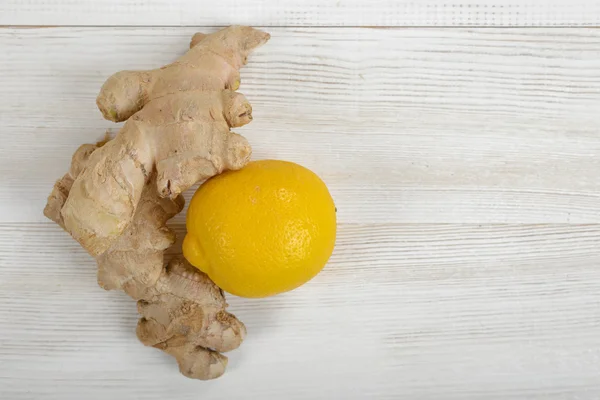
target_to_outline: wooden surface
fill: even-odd
[[[224,0],[214,2],[191,0],[31,0],[3,0],[0,4],[0,25],[23,25],[116,26],[120,25],[153,26],[209,26],[239,24],[262,26],[418,26],[600,26],[600,2],[595,0],[370,0]]]
[[[0,399],[381,399],[599,399],[600,391],[600,30],[586,26],[600,24],[599,2],[534,1],[382,1],[292,2],[240,1],[201,2],[32,0],[26,3],[9,0],[0,3],[0,144],[0,390]],[[247,324],[250,335],[240,349],[231,353],[229,370],[223,378],[206,383],[180,377],[173,359],[137,343],[134,330],[137,317],[134,303],[121,293],[105,292],[96,286],[94,261],[69,237],[40,213],[54,180],[65,172],[74,149],[81,143],[94,141],[118,125],[102,120],[94,99],[104,79],[117,70],[159,67],[183,53],[193,32],[230,23],[260,24],[273,35],[271,41],[252,56],[242,75],[242,91],[253,104],[255,121],[238,131],[252,142],[255,158],[279,158],[298,162],[316,171],[329,185],[339,211],[339,237],[333,258],[320,276],[294,292],[259,301],[228,297],[231,311]],[[183,236],[183,218],[180,214],[171,225]]]

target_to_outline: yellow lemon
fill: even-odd
[[[195,193],[190,203],[186,218],[187,233],[183,245],[184,256],[193,265],[205,273],[219,286],[227,292],[244,297],[264,297],[291,290],[303,284],[315,276],[324,267],[334,248],[336,233],[336,210],[331,196],[326,186],[318,176],[306,168],[290,162],[271,160],[250,162],[244,169],[224,173],[208,180]]]

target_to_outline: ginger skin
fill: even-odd
[[[147,290],[142,300],[138,301],[138,311],[142,316],[137,327],[137,336],[143,344],[161,349],[175,357],[179,364],[180,370],[184,375],[201,379],[208,379],[222,375],[227,364],[227,358],[218,353],[237,349],[246,335],[245,326],[234,316],[224,311],[227,306],[223,293],[206,275],[188,263],[182,256],[172,260],[162,272],[155,285]]]
[[[151,102],[128,120],[116,138],[92,153],[86,166],[73,182],[70,193],[61,211],[65,228],[93,257],[103,254],[130,224],[144,188],[152,172],[156,170],[156,182],[158,194],[162,197],[174,198],[194,184],[229,169],[239,169],[248,162],[251,152],[248,142],[242,137],[229,131],[231,127],[241,126],[251,121],[251,107],[242,94],[227,90],[209,92],[193,91],[167,95]]]
[[[183,374],[195,379],[212,379],[224,374],[227,358],[219,353],[237,348],[245,336],[245,325],[224,310],[227,306],[222,291],[205,275],[180,258],[173,259],[165,268],[164,251],[175,242],[175,235],[165,223],[183,209],[184,203],[181,193],[196,183],[227,170],[242,168],[249,160],[251,149],[245,138],[229,131],[233,127],[243,126],[252,120],[252,108],[243,95],[233,91],[239,86],[239,70],[252,50],[269,40],[269,35],[249,27],[232,26],[212,34],[195,34],[188,52],[174,63],[153,71],[127,71],[115,74],[103,85],[97,103],[104,116],[114,122],[129,119],[114,139],[82,146],[74,153],[70,169],[55,185],[43,213],[72,235],[98,262],[98,284],[106,290],[120,289],[138,302],[138,311],[142,315],[137,328],[138,338],[143,344],[161,349],[175,357]]]
[[[147,71],[121,71],[110,77],[103,86],[97,99],[98,107],[106,119],[117,122],[126,120],[152,100],[173,92],[198,90],[205,91],[228,89],[237,90],[240,84],[239,69],[246,64],[247,58],[251,51],[269,41],[270,35],[247,26],[233,26],[209,35],[198,33],[190,41],[190,50],[176,61],[159,69]]]

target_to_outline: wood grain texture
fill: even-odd
[[[424,399],[594,399],[600,397],[600,225],[425,225],[421,224],[341,225],[336,251],[328,267],[309,284],[293,292],[261,301],[229,297],[231,308],[248,326],[249,335],[243,346],[232,354],[229,372],[216,382],[200,383],[180,376],[171,360],[158,351],[144,348],[135,341],[134,328],[137,317],[133,303],[121,293],[107,293],[96,287],[94,262],[63,232],[51,224],[1,224],[0,229],[0,255],[3,265],[0,277],[0,397],[4,399],[46,399],[105,398],[176,399],[208,398],[331,399],[399,398]]]
[[[271,26],[595,26],[600,25],[600,2],[585,0],[420,0],[368,0],[223,0],[216,2],[189,0],[143,0],[85,0],[81,1],[65,0],[5,0],[0,3],[0,25],[81,25],[190,26],[218,26],[236,24]]]
[[[591,29],[442,29],[274,28],[268,46],[259,50],[242,74],[242,90],[254,106],[255,122],[239,130],[254,144],[254,158],[278,158],[299,162],[318,172],[330,187],[338,206],[340,221],[347,223],[455,223],[595,223],[600,222],[600,134],[600,30]],[[41,210],[54,180],[66,171],[72,152],[81,142],[95,142],[114,124],[103,120],[95,105],[95,97],[104,79],[117,70],[156,67],[171,61],[184,51],[194,28],[59,28],[51,29],[0,29],[0,45],[5,55],[0,61],[0,123],[9,137],[1,144],[7,157],[0,159],[0,185],[11,189],[0,192],[0,222],[43,222]]]
[[[462,29],[268,28],[273,40],[253,56],[242,74],[242,89],[254,106],[255,122],[239,130],[252,142],[255,158],[292,159],[316,171],[329,185],[338,207],[339,235],[334,256],[322,274],[294,292],[259,301],[228,297],[232,312],[247,324],[250,333],[242,348],[232,353],[227,374],[215,382],[196,382],[180,376],[172,359],[137,342],[134,332],[137,316],[133,302],[121,293],[105,292],[96,286],[94,263],[68,235],[43,218],[41,211],[54,180],[66,171],[72,151],[81,143],[95,141],[115,125],[103,120],[93,104],[100,85],[109,75],[121,69],[153,68],[171,61],[184,51],[195,27],[61,28],[0,28],[0,147],[4,156],[0,160],[0,399],[295,399],[600,399],[600,111],[600,31],[596,29]],[[267,4],[225,0],[202,8],[190,2],[66,2],[32,0],[26,3],[10,1],[0,3],[0,24],[226,24],[234,22],[268,25],[464,25],[584,25],[598,20],[597,2],[546,2],[546,9],[534,8],[533,2],[469,3],[387,1],[367,2],[343,1],[316,6],[317,2]],[[181,237],[185,228],[181,214],[171,224]],[[496,11],[484,19],[483,3]]]

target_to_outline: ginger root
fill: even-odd
[[[143,297],[138,303],[138,311],[142,316],[137,327],[137,335],[140,341],[146,345],[160,348],[177,359],[181,371],[184,375],[201,379],[208,379],[219,376],[224,372],[228,360],[218,352],[226,352],[238,348],[246,334],[245,326],[234,316],[224,311],[227,306],[223,293],[206,275],[188,263],[182,256],[172,260],[162,272],[155,285],[147,290]]]
[[[81,146],[73,156],[70,170],[55,184],[43,213],[72,235],[98,262],[98,284],[107,290],[120,289],[137,301],[141,318],[136,332],[141,343],[158,348],[175,357],[183,374],[191,378],[208,379],[216,378],[224,372],[227,358],[219,353],[235,349],[241,344],[246,332],[243,323],[224,310],[227,306],[222,291],[205,275],[180,258],[174,259],[165,268],[164,251],[175,242],[175,235],[165,223],[183,209],[184,203],[181,193],[196,183],[227,170],[242,168],[248,161],[252,150],[244,138],[229,131],[233,127],[243,126],[252,120],[252,108],[243,95],[235,92],[239,85],[239,68],[246,63],[249,53],[269,39],[268,34],[249,27],[233,26],[208,35],[197,33],[192,39],[189,51],[175,62],[157,70],[118,72],[105,82],[97,99],[97,105],[105,118],[115,121],[127,121],[114,139]]]
[[[176,61],[159,69],[147,71],[122,71],[113,75],[105,82],[97,99],[97,104],[106,119],[117,122],[126,120],[152,100],[174,92],[199,90],[206,91],[227,89],[236,90],[240,87],[239,69],[246,64],[248,55],[255,49],[268,41],[270,34],[245,26],[233,26],[209,35],[199,33],[195,34],[190,43],[190,50]]]
[[[208,178],[229,169],[239,169],[248,162],[251,152],[248,142],[242,137],[230,131],[230,127],[241,126],[251,121],[251,107],[242,94],[227,90],[210,92],[192,91],[166,95],[151,102],[129,119],[116,137],[92,153],[86,166],[73,182],[69,196],[62,207],[61,214],[65,228],[93,257],[103,254],[130,224],[144,188],[152,173],[156,173],[156,189],[160,197],[173,199],[197,182]]]

